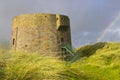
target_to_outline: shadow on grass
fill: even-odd
[[[92,45],[88,45],[84,46],[77,50],[77,53],[81,53],[82,51],[82,56],[81,57],[87,56],[88,57],[92,55],[99,49],[103,48],[105,46],[106,42],[99,42],[97,43]]]

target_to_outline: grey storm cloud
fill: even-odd
[[[72,38],[73,47],[77,47],[80,45],[89,44],[87,43],[92,43],[96,42],[98,38],[106,28],[108,25],[114,18],[119,13],[120,9],[120,4],[119,6],[120,0],[68,0],[29,0],[1,0],[0,3],[0,42],[5,41],[9,42],[10,39],[12,18],[17,15],[27,13],[52,13],[56,14],[57,13],[67,15],[70,17],[71,26]],[[109,36],[109,38],[105,37],[104,37],[106,41],[109,39],[109,41],[114,41],[110,39],[114,34],[110,33],[112,34],[105,34]],[[120,37],[120,36],[116,35],[119,37]]]

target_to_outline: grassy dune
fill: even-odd
[[[85,53],[84,57],[73,63],[71,67],[77,69],[81,71],[89,77],[89,79],[87,80],[120,80],[120,43],[105,43],[99,42],[101,43],[97,43],[92,45],[83,46],[77,49],[77,51],[83,51]]]
[[[83,46],[79,48],[76,49],[76,52],[82,51],[84,53],[82,57],[83,58],[81,58],[74,62],[69,66],[66,66],[66,62],[54,57],[43,57],[36,53],[32,53],[18,52],[16,53],[10,52],[7,50],[0,49],[0,80],[120,80],[120,76],[119,78],[120,72],[120,43],[104,43],[100,42],[95,44]]]
[[[43,57],[42,55],[42,57],[36,53],[22,53],[24,52],[11,53],[7,52],[9,53],[6,55],[10,55],[5,57],[5,56],[1,56],[0,61],[0,80],[77,80],[81,79],[78,77],[81,76],[80,74],[75,71],[77,70],[71,69],[67,66],[64,64],[66,64],[65,62],[58,59],[54,57]],[[2,55],[2,53],[0,54]]]

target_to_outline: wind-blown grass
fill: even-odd
[[[8,55],[11,55],[7,57],[4,62],[5,62],[5,65],[1,71],[0,77],[2,77],[2,73],[3,74],[3,80],[79,80],[81,75],[78,73],[77,72],[77,71],[66,66],[64,61],[61,61],[61,60],[54,57],[49,57],[45,56],[43,57],[42,55],[42,58],[39,54],[35,53],[30,54],[32,53],[18,52],[16,53],[12,53]]]
[[[66,62],[59,59],[55,57],[52,57],[42,56],[36,53],[31,53],[19,52],[15,53],[0,49],[0,80],[120,80],[120,76],[119,78],[120,72],[120,43],[97,43],[95,44],[81,47],[76,50],[76,52],[83,51],[84,53],[84,55],[79,59],[72,63],[71,65],[67,66],[66,67]]]
[[[35,54],[21,53],[16,53],[18,54],[13,54],[11,58],[7,60],[7,61],[5,69],[6,79],[9,80],[37,80],[50,79],[57,80],[59,78],[58,73],[63,72],[61,71],[65,71],[66,68],[65,67],[64,62],[59,61],[59,60],[52,57],[41,57],[37,54],[33,53]]]
[[[97,44],[89,45],[89,47],[84,46],[84,50],[85,49],[87,53],[84,54],[87,54],[92,53],[90,56],[86,56],[81,59],[80,59],[72,64],[71,67],[75,69],[77,69],[84,72],[89,78],[88,80],[120,80],[120,43],[102,43],[101,44],[102,45],[104,44],[104,46],[99,49],[95,49],[97,50],[93,53],[92,52],[92,50],[88,50],[90,51],[88,53],[87,50],[92,48],[93,50],[93,46],[97,48],[98,48],[100,44],[98,45],[98,42]],[[81,48],[77,49],[79,51]],[[82,48],[83,49],[83,46]],[[87,75],[88,74],[90,75]]]

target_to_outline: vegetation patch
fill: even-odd
[[[17,53],[11,52],[5,49],[0,49],[0,80],[120,80],[120,76],[119,78],[120,72],[120,43],[112,43],[100,42],[95,44],[83,46],[73,51],[75,56],[76,57],[72,57],[69,59],[73,59],[74,58],[73,62],[68,65],[65,64],[69,62],[68,60],[67,62],[59,59],[60,58],[52,57],[42,56],[36,53],[32,53],[18,52]],[[78,54],[79,58],[77,56]]]

